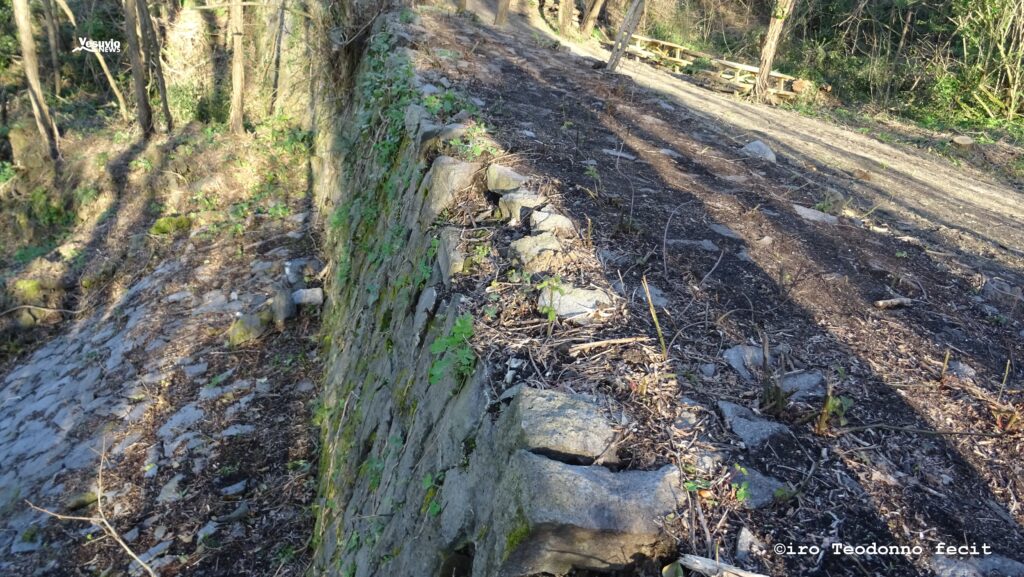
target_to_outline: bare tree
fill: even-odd
[[[754,99],[765,103],[771,99],[770,88],[770,76],[777,50],[787,18],[796,4],[796,0],[776,0],[771,19],[761,50],[759,69],[753,92]]]
[[[16,25],[18,30],[24,71],[28,82],[28,88],[34,116],[40,133],[49,146],[51,158],[57,158],[59,154],[59,136],[56,125],[53,120],[47,103],[44,99],[39,75],[39,68],[35,42],[32,32],[31,15],[28,0],[12,0]]]
[[[229,123],[231,132],[237,134],[244,133],[243,112],[244,103],[245,68],[243,34],[244,7],[240,0],[234,0],[230,6],[230,30],[232,50],[232,92]]]
[[[59,96],[61,86],[59,52],[60,46],[56,13],[50,0],[42,0],[41,4],[43,9],[44,20],[46,28],[48,43],[51,59],[51,65],[54,84],[54,94]]]
[[[137,0],[124,0],[125,26],[125,36],[127,41],[133,85],[136,101],[137,118],[144,137],[148,138],[154,131],[152,115],[146,84],[145,66],[143,62],[139,38],[137,34],[137,17],[138,13]]]
[[[559,7],[559,31],[562,36],[568,36],[571,32],[571,27],[575,6],[575,0],[560,0]]]
[[[148,9],[147,0],[138,0],[139,17],[143,38],[148,56],[148,61],[152,68],[152,73],[156,78],[161,101],[161,107],[164,117],[167,132],[171,132],[173,128],[173,120],[169,108],[166,86],[162,69],[161,58],[161,47]]]
[[[499,0],[497,13],[495,19],[495,26],[503,26],[507,21],[510,8],[511,0]]]
[[[126,101],[107,65],[106,60],[102,52],[98,51],[94,53],[98,60],[101,68],[118,103],[119,109],[122,117],[125,122],[129,122],[130,118],[128,113]],[[75,37],[77,37],[77,19],[65,0],[56,0],[56,2],[75,29],[76,32]]]
[[[588,6],[583,22],[581,30],[581,34],[584,38],[588,38],[592,33],[600,13],[604,5],[604,0],[592,0]]]
[[[615,70],[622,56],[629,44],[632,36],[636,29],[644,10],[644,0],[633,0],[626,13],[621,27],[617,35],[607,67],[611,71]]]

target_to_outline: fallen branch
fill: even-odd
[[[664,361],[668,361],[668,351],[653,302],[647,281],[644,275],[641,280],[646,296],[649,307],[649,311],[653,320],[661,347],[663,358]]]
[[[897,308],[912,305],[913,301],[912,299],[903,297],[898,298],[879,300],[873,303],[875,307],[883,310]]]
[[[140,558],[131,549],[109,522],[102,508],[102,500],[104,495],[103,482],[103,469],[106,463],[105,458],[105,446],[100,455],[99,471],[97,476],[96,505],[98,516],[92,517],[62,515],[37,506],[26,500],[27,504],[33,509],[58,519],[68,521],[82,521],[90,523],[99,528],[108,536],[118,543],[125,552],[151,577],[158,577],[154,570]]]
[[[0,313],[0,316],[6,316],[6,315],[20,310],[29,309],[40,310],[48,312],[56,312],[76,315],[81,313],[88,309],[76,310],[71,310],[32,305],[20,305],[7,310]]]
[[[689,570],[697,572],[710,577],[769,577],[763,574],[747,571],[731,565],[710,559],[693,555],[684,555],[679,559],[678,563]]]
[[[1002,433],[992,433],[969,431],[934,430],[905,426],[899,426],[878,423],[860,426],[842,428],[837,431],[838,434],[843,434],[874,429],[887,430],[937,436],[969,436],[988,437],[995,438],[1009,436]]]
[[[652,338],[644,336],[620,338],[585,343],[571,346],[568,351],[571,356],[577,356],[592,349],[641,342],[648,342]]]

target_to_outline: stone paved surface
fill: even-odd
[[[0,574],[14,574],[37,561],[26,561],[25,555],[47,548],[51,566],[64,543],[49,541],[41,530],[51,520],[27,506],[26,500],[52,510],[66,511],[68,503],[93,487],[101,452],[105,450],[113,468],[130,454],[144,455],[144,478],[155,486],[143,489],[143,498],[171,504],[186,491],[184,470],[197,475],[216,455],[218,446],[225,438],[252,435],[255,429],[248,421],[250,404],[258,397],[274,395],[276,383],[235,378],[231,371],[215,374],[207,369],[225,350],[223,334],[237,313],[258,311],[284,280],[285,265],[293,257],[309,257],[281,247],[251,257],[255,262],[208,262],[212,256],[183,239],[179,251],[170,251],[168,259],[90,317],[67,324],[64,331],[15,366],[0,381]],[[127,482],[103,488],[118,513],[118,497],[136,493],[140,489]],[[158,538],[157,551],[147,551],[154,560],[168,547]],[[244,492],[244,484],[236,484],[229,494]]]

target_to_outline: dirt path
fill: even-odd
[[[567,54],[520,17],[507,34],[449,17],[440,26],[450,77],[484,102],[486,123],[514,155],[510,160],[576,221],[602,261],[604,282],[618,287],[629,311],[628,320],[597,337],[628,337],[640,330],[656,336],[640,281],[650,282],[678,382],[651,390],[621,378],[635,361],[630,352],[602,353],[607,371],[573,379],[575,390],[588,386],[617,398],[637,418],[624,457],[629,467],[650,468],[673,462],[693,474],[695,486],[715,489],[730,478],[728,471],[705,477],[680,447],[699,445],[740,450],[742,463],[721,463],[725,469],[750,466],[780,481],[784,488],[767,509],[752,510],[739,499],[705,502],[706,526],[683,518],[677,532],[680,552],[729,558],[774,575],[951,575],[958,571],[1024,573],[1019,547],[1022,537],[1024,476],[1016,464],[1024,444],[1018,424],[1024,399],[1016,365],[1003,384],[1006,361],[1023,356],[1020,308],[1000,290],[983,289],[979,271],[1015,283],[1020,267],[1019,195],[992,182],[970,182],[945,163],[780,111],[739,104],[668,78],[668,86],[591,69],[592,60]],[[873,543],[921,548],[921,553],[890,556],[836,553],[817,555],[772,553],[775,547],[866,545]],[[870,214],[832,218],[806,209],[820,203],[831,188],[862,203],[883,205]],[[777,165],[745,156],[740,150],[754,131],[783,157]],[[993,554],[953,557],[936,552],[939,543],[988,544]],[[573,373],[573,361],[553,354],[535,359],[548,375]],[[792,394],[773,410],[763,406],[765,383],[783,383]],[[843,405],[815,431],[827,385]],[[910,307],[880,311],[872,302],[897,296],[912,298]],[[584,271],[566,271],[574,287],[596,281]],[[871,179],[840,178],[839,171],[862,167]],[[766,346],[772,351],[770,363],[756,360]],[[751,426],[768,434],[751,436]],[[696,408],[699,418],[683,418]]]
[[[807,179],[812,197],[822,202],[835,190],[852,201],[850,215],[869,213],[878,219],[883,217],[899,229],[924,237],[935,252],[960,252],[980,274],[997,277],[1008,276],[1012,284],[1022,285],[1024,269],[1024,193],[970,166],[955,166],[946,159],[912,147],[887,144],[864,134],[779,108],[758,105],[697,86],[686,75],[675,75],[627,57],[618,70],[641,86],[658,92],[663,102],[678,109],[666,111],[669,117],[699,119],[701,127],[725,142],[744,144],[760,138],[773,147],[783,167]],[[559,41],[536,11],[521,7],[509,29],[532,39],[539,34],[555,42]],[[595,42],[567,45],[574,54],[606,61],[609,53]],[[478,3],[482,21],[493,22],[492,8]]]
[[[117,261],[116,269],[140,271],[124,279],[114,272],[95,308],[55,329],[56,336],[12,365],[0,382],[0,574],[15,575],[141,574],[143,569],[98,527],[81,521],[57,521],[30,507],[29,503],[66,516],[97,517],[96,499],[102,488],[104,514],[129,547],[160,574],[221,575],[298,575],[305,569],[313,518],[306,507],[315,492],[316,433],[309,417],[320,366],[316,352],[319,307],[303,308],[276,329],[255,320],[257,338],[229,346],[230,328],[240,315],[270,311],[270,298],[304,285],[308,271],[320,270],[306,222],[308,214],[301,186],[280,170],[272,189],[261,188],[251,197],[243,175],[275,170],[258,139],[226,142],[211,136],[196,141],[188,127],[177,142],[152,144],[169,148],[159,161],[182,187],[159,184],[149,201],[171,213],[188,214],[192,226],[160,228],[154,215],[133,223],[126,232],[142,261]],[[123,178],[125,198],[143,198],[144,180]],[[131,219],[113,210],[107,235]],[[276,199],[274,213],[260,212],[265,198]],[[224,154],[245,159],[245,163],[225,161]],[[85,257],[106,258],[100,251]]]

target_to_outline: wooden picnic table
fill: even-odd
[[[633,35],[626,52],[638,58],[670,69],[675,72],[694,65],[698,60],[704,61],[712,70],[703,70],[697,76],[708,80],[718,87],[731,92],[745,93],[750,91],[755,83],[759,68],[755,66],[723,59],[674,43],[639,35]],[[769,76],[775,86],[771,88],[772,93],[783,98],[795,98],[798,94],[786,89],[786,83],[799,80],[795,77],[772,70]],[[601,41],[604,45],[613,44],[609,41]]]

